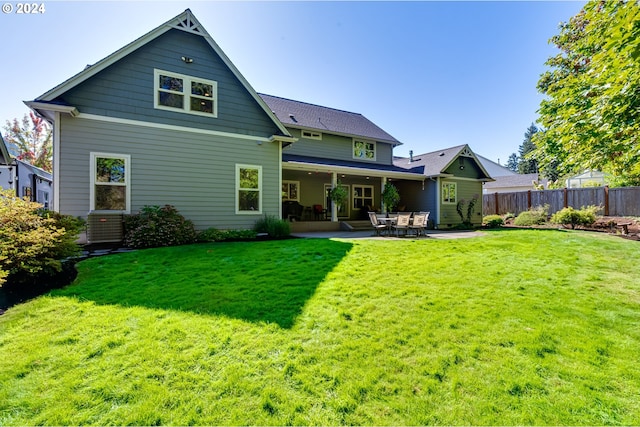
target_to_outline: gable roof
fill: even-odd
[[[394,158],[394,165],[408,169],[420,166],[424,167],[424,175],[428,177],[451,176],[444,171],[460,156],[470,157],[475,160],[478,166],[485,176],[482,181],[491,181],[493,180],[477,157],[466,143],[465,144],[419,155],[413,155],[413,161],[411,158],[397,157]]]
[[[259,94],[280,121],[287,126],[294,128],[315,130],[339,135],[361,137],[400,146],[400,142],[361,114],[321,106],[288,99],[264,94]]]
[[[191,12],[189,8],[185,11],[118,50],[63,82],[57,86],[32,101],[26,101],[25,104],[32,108],[53,111],[57,111],[74,114],[72,107],[55,103],[55,99],[134,51],[172,29],[176,29],[198,35],[204,38],[215,52],[275,124],[284,136],[291,136],[287,130],[239,71]]]

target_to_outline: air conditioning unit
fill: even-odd
[[[87,243],[121,242],[123,239],[123,214],[119,213],[89,213],[87,220]]]

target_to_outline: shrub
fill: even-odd
[[[144,206],[139,213],[125,216],[124,221],[124,230],[125,234],[124,241],[125,245],[135,248],[147,248],[165,246],[174,246],[193,243],[196,241],[196,231],[192,222],[186,219],[178,212],[176,208],[170,205],[161,206]]]
[[[587,207],[582,207],[579,211],[571,207],[564,208],[553,215],[550,221],[555,224],[570,225],[572,230],[577,226],[587,226],[593,224],[596,220],[596,213],[599,207],[593,206],[589,206]]]
[[[265,216],[257,221],[254,226],[254,231],[258,233],[267,233],[270,237],[275,238],[284,238],[290,236],[290,226],[288,222],[278,218],[274,216],[269,216],[265,215]]]
[[[548,215],[549,205],[544,205],[533,208],[528,211],[521,212],[514,220],[514,224],[518,226],[527,226],[540,225],[546,223]]]
[[[62,259],[79,254],[80,248],[75,242],[83,223],[75,218],[42,209],[42,205],[18,197],[10,190],[1,190],[0,195],[0,286],[7,280],[21,283],[26,282],[28,278],[37,274],[43,274],[52,275],[62,270]]]
[[[505,223],[504,222],[503,218],[499,215],[488,215],[483,218],[483,224],[490,228],[497,228],[503,225]]]

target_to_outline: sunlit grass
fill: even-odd
[[[640,420],[640,280],[638,243],[599,235],[543,230],[503,230],[473,239],[401,241],[359,240],[350,241],[310,240],[199,245],[141,251],[93,259],[81,263],[75,285],[13,308],[0,318],[0,425],[164,425],[292,424],[315,425],[535,424],[572,425],[638,424]]]

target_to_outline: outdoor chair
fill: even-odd
[[[423,234],[426,235],[426,229],[427,223],[428,213],[418,213],[414,214],[413,223],[409,227],[410,230],[416,230],[416,238]]]
[[[370,221],[373,227],[376,232],[376,235],[380,236],[381,231],[388,229],[387,228],[386,224],[380,224],[376,215],[375,212],[369,212],[369,215]]]
[[[411,213],[399,213],[397,217],[397,221],[395,225],[393,226],[396,232],[396,236],[399,236],[401,230],[406,237],[407,232],[409,229],[410,223]]]

